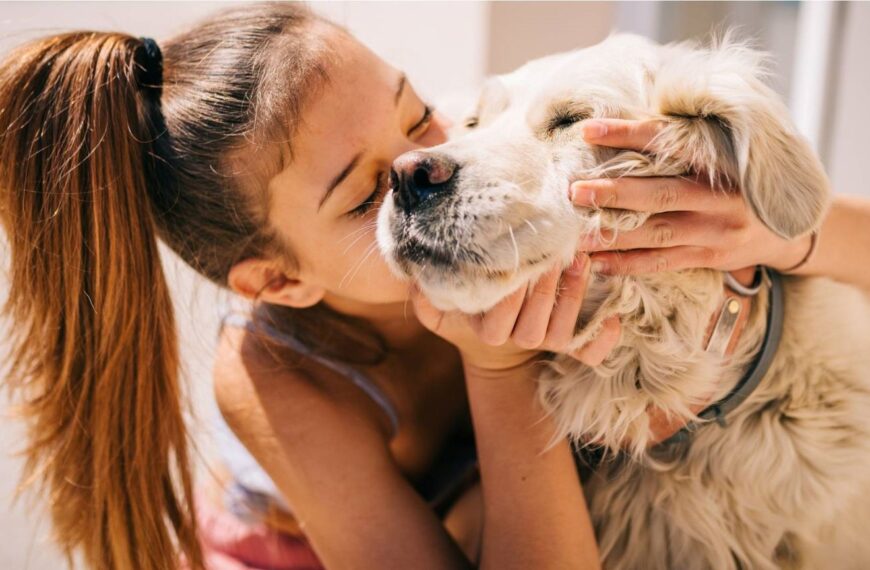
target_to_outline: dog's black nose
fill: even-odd
[[[394,161],[391,174],[393,186],[397,192],[396,197],[397,204],[407,212],[416,208],[431,195],[452,189],[459,168],[457,163],[445,155],[420,151],[414,151],[403,154]]]

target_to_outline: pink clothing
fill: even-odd
[[[197,499],[197,519],[200,541],[204,553],[206,570],[325,570],[305,538],[293,536],[279,532],[262,523],[253,524],[242,521],[229,511],[218,507],[203,493],[199,493]]]

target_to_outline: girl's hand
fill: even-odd
[[[554,267],[537,282],[527,296],[527,286],[522,287],[485,313],[470,315],[456,311],[444,312],[435,308],[415,286],[412,290],[412,301],[416,315],[425,327],[458,347],[467,367],[489,371],[505,370],[525,365],[541,351],[561,352],[571,342],[591,270],[587,254],[579,253],[570,268],[560,275],[559,267]],[[578,360],[591,366],[599,365],[619,339],[619,323],[615,317],[607,322],[599,335],[592,341],[571,355]]]
[[[593,239],[580,243],[580,250],[595,252],[592,257],[595,271],[605,273],[636,274],[699,267],[730,270],[761,264],[777,269],[787,269],[801,261],[811,247],[809,234],[790,240],[783,239],[771,232],[752,212],[739,191],[714,191],[706,182],[696,178],[669,177],[659,178],[623,177],[612,179],[577,181],[570,186],[571,199],[575,205],[615,208],[653,213],[646,222],[636,230],[619,233],[612,242],[606,234],[603,244]],[[597,145],[654,152],[654,137],[663,125],[662,121],[596,120],[587,121],[581,128],[586,141]]]

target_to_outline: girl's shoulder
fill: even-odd
[[[352,423],[365,430],[380,434],[385,443],[389,442],[394,430],[391,419],[374,399],[352,385],[343,375],[294,348],[284,344],[277,346],[241,327],[224,326],[220,332],[213,372],[213,389],[220,412],[234,432],[242,438],[248,422],[264,411],[271,421],[294,418],[296,425],[326,430],[335,429],[327,423],[332,420],[346,425]]]

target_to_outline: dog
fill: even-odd
[[[601,365],[592,368],[563,355],[552,355],[538,377],[538,397],[559,428],[555,438],[567,437],[577,448],[598,449],[604,456],[584,485],[604,565],[608,569],[683,569],[870,568],[870,542],[861,537],[870,504],[870,300],[862,291],[826,279],[783,276],[751,291],[745,324],[730,355],[705,349],[706,333],[729,294],[727,274],[715,270],[697,269],[627,277],[593,275],[569,351],[593,339],[605,319],[617,314],[623,327],[620,342]],[[395,274],[415,280],[434,305],[443,310],[485,311],[515,290],[540,278],[555,263],[570,265],[582,236],[631,230],[642,224],[649,214],[598,207],[573,207],[566,190],[575,179],[623,176],[670,176],[700,173],[719,191],[738,188],[756,216],[777,235],[791,238],[818,228],[830,197],[822,165],[789,120],[786,108],[765,83],[764,55],[727,36],[706,46],[692,43],[660,45],[637,36],[617,34],[592,47],[539,59],[485,83],[478,103],[444,144],[400,157],[392,174],[392,186],[378,214],[377,241]],[[577,127],[586,118],[662,119],[654,155],[588,145]],[[656,439],[652,427],[655,414],[687,428],[664,444]],[[697,412],[707,404],[728,401],[735,406],[715,421]]]

